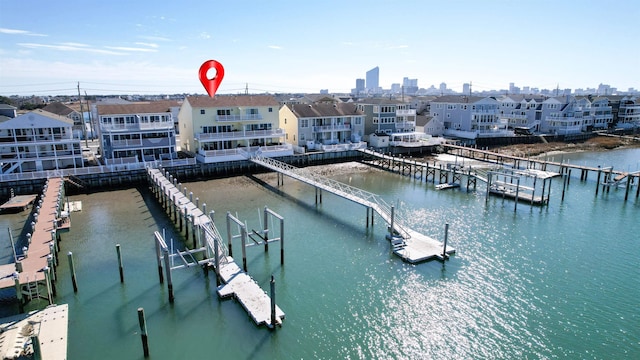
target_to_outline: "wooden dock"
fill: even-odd
[[[256,281],[239,267],[231,256],[227,256],[226,250],[220,240],[212,237],[220,237],[213,221],[191,199],[193,194],[186,195],[186,189],[181,191],[173,178],[169,179],[159,170],[149,168],[148,173],[153,191],[161,205],[168,211],[169,215],[173,214],[174,220],[180,224],[180,230],[184,219],[187,237],[189,239],[189,228],[194,240],[194,246],[196,238],[200,238],[201,245],[208,248],[209,252],[223,258],[219,262],[219,274],[223,283],[217,289],[218,297],[227,298],[232,296],[240,303],[257,325],[264,324],[272,329],[271,312],[271,298],[260,287]],[[276,304],[276,325],[281,325],[285,314]],[[218,247],[213,243],[219,240]],[[212,260],[211,266],[215,265]]]
[[[20,285],[36,282],[42,282],[46,279],[43,269],[48,266],[48,257],[51,253],[50,245],[52,242],[52,231],[55,231],[54,225],[58,220],[59,206],[64,185],[63,178],[50,178],[41,198],[42,202],[38,213],[38,217],[31,235],[31,242],[28,246],[27,255],[21,254],[18,257],[22,271],[18,273]],[[0,289],[14,287],[15,283],[13,277],[5,277],[0,279]]]
[[[31,359],[54,360],[67,360],[68,324],[68,304],[49,306],[41,310],[0,319],[0,359]],[[33,341],[38,340],[38,346],[34,350]]]
[[[1,205],[0,206],[0,211],[14,211],[16,212],[25,210],[26,208],[34,202],[37,196],[38,195],[19,195],[11,197],[8,201]]]
[[[410,237],[405,240],[406,246],[400,249],[394,250],[394,253],[399,256],[405,261],[413,264],[436,259],[441,260],[443,259],[443,243],[425,235],[409,229]],[[456,250],[451,247],[447,247],[446,254],[451,255],[455,254]]]

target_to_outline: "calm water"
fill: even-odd
[[[462,190],[437,191],[428,184],[380,171],[337,175],[333,178],[378,194],[397,206],[417,230],[442,240],[445,222],[450,223],[449,240],[459,253],[444,265],[438,262],[408,265],[390,253],[382,220],[377,217],[373,228],[365,228],[365,208],[324,192],[321,205],[316,206],[314,189],[286,177],[284,186],[275,188],[275,176],[270,174],[185,184],[208,208],[215,210],[219,230],[226,236],[225,213],[229,211],[255,229],[260,227],[258,215],[265,205],[285,217],[285,266],[279,265],[279,244],[274,242],[268,255],[259,247],[248,248],[248,271],[266,290],[271,273],[277,282],[277,302],[286,314],[283,327],[274,332],[256,326],[236,301],[217,299],[214,277],[206,278],[198,268],[174,271],[175,304],[169,304],[167,290],[158,283],[152,232],[164,229],[180,248],[182,238],[145,188],[71,197],[83,202],[83,211],[72,215],[72,230],[63,236],[57,302],[70,304],[69,359],[142,359],[136,308],[145,307],[152,359],[219,358],[231,359],[368,358],[534,358],[626,359],[640,356],[640,266],[640,201],[633,197],[624,203],[624,188],[595,196],[595,175],[582,184],[575,173],[563,203],[560,199],[561,180],[554,180],[550,205],[542,208],[520,204],[514,214],[513,202],[491,197],[486,203],[482,186],[475,193]],[[640,160],[640,149],[593,154],[564,155],[571,162],[633,169]],[[20,232],[24,215],[0,215],[0,226]],[[67,250],[74,253],[79,291],[73,294],[66,256]],[[120,242],[124,254],[125,284],[119,282],[115,245]],[[9,262],[11,257],[4,234],[0,261]],[[3,302],[1,311],[12,312],[16,306]],[[30,309],[44,305],[40,302],[31,302]]]

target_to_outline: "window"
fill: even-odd
[[[272,112],[273,109],[271,108],[273,107],[269,107],[268,110],[268,112]]]
[[[230,115],[230,109],[218,109],[217,111],[217,115],[219,116]]]
[[[306,128],[309,127],[309,120],[307,119],[301,119],[300,121],[300,125],[302,128]]]
[[[362,123],[362,118],[360,117],[356,117],[355,120],[355,124],[357,125],[361,125]]]
[[[200,112],[200,114],[205,114],[205,109],[201,109]]]

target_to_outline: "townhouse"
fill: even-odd
[[[179,111],[180,141],[181,150],[194,154],[198,162],[208,163],[224,161],[245,160],[256,154],[269,157],[293,155],[293,145],[285,143],[286,132],[279,125],[279,102],[271,95],[218,95],[212,98],[207,96],[188,96],[184,101]]]
[[[636,96],[624,96],[620,101],[617,116],[617,122],[616,126],[623,128],[636,128],[640,127],[640,97]]]
[[[85,136],[89,135],[86,126],[84,122],[84,118],[82,113],[60,102],[53,102],[46,105],[43,109],[45,111],[72,119],[74,124],[73,129],[74,137],[81,139],[84,139]]]
[[[432,100],[430,107],[430,115],[433,121],[440,121],[444,123],[444,135],[454,137],[472,139],[479,137],[512,136],[513,132],[508,130],[508,120],[501,117],[500,110],[500,104],[494,97],[484,97],[452,95],[445,95]]]
[[[115,164],[144,162],[173,159],[177,157],[174,121],[174,114],[181,105],[176,101],[156,101],[152,102],[106,105],[97,105],[97,110],[99,135],[102,152],[102,157],[107,165]]]
[[[38,109],[0,123],[0,157],[2,174],[19,173],[37,171],[55,170],[71,168],[82,168],[84,165],[80,142],[81,141],[73,136],[73,120],[69,118]]]
[[[362,148],[366,148],[366,143],[361,141],[364,134],[364,113],[358,110],[358,106],[352,103],[318,103],[314,104],[287,104],[279,110],[280,121],[286,133],[285,141],[293,145],[297,152],[303,152],[307,150],[335,151]]]

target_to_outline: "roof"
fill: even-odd
[[[357,101],[357,103],[361,104],[374,105],[391,105],[404,104],[408,104],[405,102],[403,102],[399,100],[394,99],[382,98],[365,98]]]
[[[208,96],[188,96],[186,99],[192,107],[201,108],[218,108],[244,106],[268,106],[279,107],[279,102],[271,95],[219,95],[212,98]]]
[[[3,109],[16,110],[17,108],[13,106],[8,104],[0,103],[0,109]]]
[[[364,113],[358,110],[356,105],[352,103],[344,103],[330,104],[323,103],[319,104],[310,105],[304,104],[291,104],[285,105],[299,118],[324,117],[349,116],[365,115]]]
[[[43,110],[59,115],[64,116],[66,116],[70,114],[75,111],[75,110],[64,104],[60,102],[53,102],[44,107]]]
[[[477,102],[486,98],[486,97],[473,96],[459,95],[444,95],[446,96],[441,96],[431,101],[433,103],[473,103]]]
[[[1,123],[0,124],[0,128],[5,129],[39,128],[73,126],[73,120],[66,117],[51,113],[41,109],[37,109]]]
[[[180,105],[178,101],[168,100],[158,101],[123,104],[97,105],[97,110],[99,115],[110,115],[133,114],[156,113],[160,113],[171,112],[171,108],[179,107]]]

